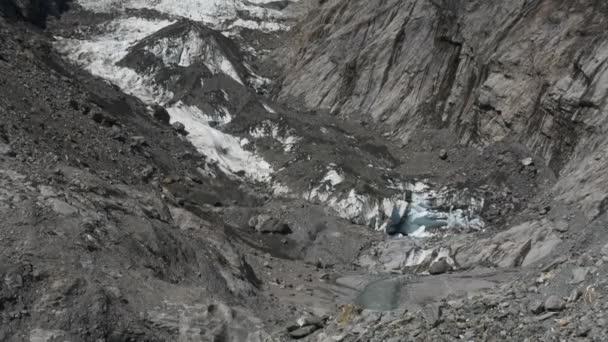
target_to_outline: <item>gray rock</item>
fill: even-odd
[[[554,228],[556,231],[564,233],[568,231],[569,229],[569,223],[565,221],[559,221],[555,223]]]
[[[555,295],[551,295],[553,296],[548,297],[544,303],[544,306],[547,311],[560,311],[564,309],[565,304],[563,300],[559,297]]]
[[[290,331],[289,334],[292,338],[297,339],[303,338],[310,335],[319,329],[320,328],[314,325],[308,325],[310,326],[306,326]]]
[[[275,218],[265,214],[261,214],[253,217],[248,221],[249,226],[254,229],[258,232],[264,234],[290,234],[291,230],[288,224],[281,222]]]
[[[434,328],[434,327],[438,326],[441,321],[442,315],[442,310],[441,306],[437,305],[427,305],[422,311],[423,317],[426,323],[428,328]]]
[[[448,154],[446,150],[445,149],[441,149],[439,152],[439,158],[442,160],[446,160],[448,158]]]
[[[449,306],[452,308],[457,310],[463,308],[465,305],[465,303],[463,299],[457,299],[455,300],[451,300],[447,302],[448,306]]]
[[[548,312],[535,318],[535,320],[539,322],[542,321],[546,320],[557,315],[559,313],[555,312]]]
[[[147,145],[147,143],[145,137],[141,136],[132,136],[131,139],[131,146],[143,146]]]
[[[572,270],[573,277],[571,281],[568,283],[573,284],[578,284],[584,282],[586,278],[590,271],[590,267],[578,267]]]
[[[607,244],[603,246],[601,250],[601,254],[606,257],[608,257],[608,244]]]
[[[8,273],[4,278],[4,283],[7,289],[17,289],[22,287],[24,283],[23,281],[23,277],[19,274],[15,273]]]
[[[304,316],[297,320],[297,325],[301,327],[312,325],[321,328],[323,327],[325,323],[325,319],[321,317],[309,315],[305,316]]]
[[[533,301],[529,306],[528,308],[531,313],[535,314],[539,314],[543,312],[544,310],[544,304],[540,301]]]
[[[95,112],[91,117],[93,121],[97,123],[107,127],[111,127],[115,125],[116,123],[116,119],[110,116],[100,112]]]
[[[154,105],[152,108],[153,112],[152,114],[155,119],[165,124],[169,124],[170,122],[170,116],[166,109],[163,107],[159,105]]]
[[[452,270],[452,266],[448,263],[447,258],[443,257],[438,260],[433,262],[430,266],[428,272],[432,275],[437,275],[442,274],[448,272]]]
[[[567,302],[569,303],[573,303],[577,301],[582,295],[582,293],[581,289],[577,288],[575,289],[573,289],[568,297]]]
[[[185,136],[189,134],[186,130],[184,124],[183,124],[180,122],[174,122],[172,125],[173,129],[178,133],[181,135]]]
[[[534,160],[530,157],[526,158],[525,158],[521,160],[521,164],[524,166],[530,166],[534,164],[533,161]]]
[[[150,165],[148,165],[142,170],[140,174],[142,179],[144,180],[148,180],[151,178],[155,171],[154,167]]]
[[[16,156],[16,154],[13,150],[10,145],[6,144],[0,143],[0,155],[2,155],[12,157]]]
[[[48,202],[51,206],[53,210],[59,214],[67,216],[70,216],[75,214],[78,213],[78,209],[64,201],[56,198],[50,198],[46,200],[48,201]]]

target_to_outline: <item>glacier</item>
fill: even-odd
[[[227,173],[235,174],[243,171],[250,180],[268,182],[272,174],[272,167],[260,157],[242,147],[240,139],[220,131],[210,126],[210,122],[214,121],[214,117],[202,112],[199,108],[186,105],[180,102],[170,104],[174,94],[155,84],[152,75],[140,75],[132,69],[116,65],[120,60],[126,56],[130,48],[142,39],[175,22],[166,20],[151,20],[135,17],[126,17],[109,22],[101,27],[103,33],[86,40],[57,37],[55,47],[69,59],[94,75],[101,77],[115,84],[125,92],[141,99],[144,103],[166,105],[172,122],[180,121],[189,133],[187,137],[195,147],[212,161],[217,163],[218,167]],[[168,51],[155,51],[169,59],[175,54]],[[220,63],[219,68],[230,72],[231,69]],[[182,51],[180,61],[186,64],[187,60]],[[191,43],[190,47],[197,47],[196,43]],[[222,117],[230,119],[230,114]]]
[[[132,69],[118,65],[133,46],[162,29],[174,24],[176,20],[146,19],[138,17],[128,16],[117,18],[99,26],[100,33],[86,39],[78,39],[57,37],[55,47],[69,59],[95,75],[115,84],[127,93],[137,97],[147,104],[160,104],[166,107],[172,123],[181,122],[189,133],[187,139],[203,154],[223,172],[234,175],[242,173],[250,180],[269,183],[277,196],[294,196],[288,186],[273,181],[274,170],[270,164],[261,157],[245,148],[250,144],[249,139],[236,137],[214,128],[215,123],[222,125],[228,124],[233,117],[227,108],[219,106],[220,113],[207,113],[197,107],[174,99],[174,93],[154,82],[154,69],[148,73],[139,73]],[[326,205],[331,208],[341,217],[355,223],[365,225],[392,235],[405,235],[417,237],[431,236],[438,230],[456,227],[463,228],[482,229],[484,225],[478,214],[483,206],[483,201],[472,199],[466,210],[451,208],[447,211],[436,209],[449,207],[446,190],[434,191],[422,182],[403,185],[389,182],[388,187],[397,190],[397,194],[389,197],[380,197],[360,193],[355,189],[344,188],[347,177],[338,170],[336,165],[330,164],[319,184],[299,196],[305,199]],[[195,30],[178,36],[146,41],[145,49],[157,57],[168,67],[175,65],[185,68],[200,60],[214,74],[224,74],[244,86],[243,80],[230,60],[210,44],[206,44]],[[254,2],[192,1],[186,2],[186,7],[176,6],[169,8],[167,1],[154,1],[134,0],[122,2],[112,1],[93,1],[80,0],[81,5],[86,8],[99,11],[110,11],[116,9],[150,7],[174,15],[181,15],[200,20],[210,14],[216,21],[233,15],[232,10],[241,6],[249,6]],[[277,123],[267,120],[248,130],[252,139],[271,138],[282,144],[284,153],[293,152],[301,138],[291,129],[281,129]],[[253,73],[245,62],[243,66],[251,76],[246,81],[256,89],[270,81]],[[275,110],[265,103],[261,104],[268,113],[276,114]],[[187,14],[178,12],[191,5],[192,11]]]

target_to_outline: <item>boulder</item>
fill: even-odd
[[[154,105],[152,108],[152,114],[155,119],[163,123],[164,124],[169,124],[170,122],[170,116],[166,109],[163,107],[159,105]]]
[[[305,326],[289,332],[289,334],[292,338],[296,339],[300,339],[305,337],[313,333],[319,329],[317,326],[311,325],[309,326]]]
[[[181,135],[185,136],[189,134],[186,130],[184,124],[183,124],[180,122],[174,122],[172,125],[173,129],[178,133]]]
[[[582,295],[582,290],[578,288],[576,288],[571,291],[569,296],[567,300],[568,303],[573,303],[577,301]]]
[[[534,164],[533,159],[530,157],[526,158],[525,158],[521,160],[521,164],[524,166],[530,166]]]
[[[554,227],[556,231],[563,233],[567,232],[569,229],[569,223],[565,221],[559,221],[555,223]]]
[[[452,270],[452,267],[448,261],[447,257],[442,257],[432,263],[431,264],[428,271],[431,275],[437,275],[442,274],[448,272]]]
[[[441,323],[442,315],[442,307],[436,304],[426,305],[422,311],[423,318],[427,325],[427,328],[430,329],[437,327]]]
[[[539,314],[543,312],[544,310],[544,304],[540,301],[532,301],[534,302],[530,303],[529,307],[528,307],[530,312],[534,314]]]
[[[292,338],[297,339],[305,337],[324,327],[325,323],[325,318],[310,315],[306,315],[297,320],[296,324],[287,327],[287,330]]]
[[[12,157],[16,156],[16,154],[13,150],[10,145],[6,144],[0,143],[0,155]]]
[[[275,218],[265,214],[261,214],[250,218],[248,223],[250,227],[255,229],[258,232],[262,234],[289,234],[292,232],[288,224],[282,222]]]
[[[300,327],[312,325],[321,328],[325,325],[325,319],[321,317],[309,315],[301,317],[297,321],[297,323]]]
[[[584,282],[591,269],[590,267],[578,267],[572,270],[572,272],[573,276],[571,281],[568,283],[573,284],[578,284]]]
[[[111,127],[115,125],[117,123],[116,119],[110,116],[104,114],[100,112],[95,112],[91,117],[93,121],[97,123],[107,127]]]
[[[142,169],[140,173],[142,180],[146,181],[150,179],[153,175],[155,171],[155,169],[153,166],[149,165],[146,166],[146,167]]]
[[[563,300],[559,297],[555,295],[552,295],[545,300],[544,306],[547,311],[559,311],[563,310],[565,305]]]

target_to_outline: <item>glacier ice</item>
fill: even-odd
[[[283,15],[280,11],[263,7],[258,5],[274,2],[274,0],[191,0],[180,0],[178,6],[174,0],[78,0],[78,4],[88,10],[96,12],[104,12],[123,11],[127,9],[152,9],[173,16],[182,17],[212,25],[218,28],[225,23],[230,24],[226,29],[238,27],[267,31],[275,31],[288,29],[287,25],[280,23]],[[239,13],[245,11],[256,20],[243,19],[239,17]]]
[[[152,20],[133,17],[117,19],[102,26],[104,33],[86,40],[57,38],[56,48],[70,59],[90,72],[115,84],[127,93],[137,97],[147,104],[169,104],[173,96],[171,92],[155,84],[152,75],[142,75],[129,68],[118,66],[117,63],[128,54],[128,49],[142,39],[173,23],[166,20]],[[217,162],[219,168],[228,173],[244,172],[249,178],[258,181],[269,181],[272,173],[272,167],[260,157],[243,148],[239,139],[213,128],[208,124],[215,119],[198,108],[178,102],[170,105],[167,109],[171,117],[171,122],[178,121],[185,125],[186,130],[190,133],[187,137],[197,149],[212,161]],[[178,62],[186,64],[191,52],[182,53]],[[231,119],[230,113],[225,108],[224,123]],[[219,69],[229,70],[229,67],[220,61]],[[170,59],[171,53],[163,52],[163,56]],[[196,46],[193,42],[189,51],[193,51]]]
[[[267,137],[271,138],[277,141],[282,144],[284,152],[292,152],[295,147],[297,143],[301,141],[301,138],[295,135],[295,130],[287,128],[282,130],[277,123],[269,120],[264,120],[259,124],[249,130],[249,134],[252,138],[259,139]]]
[[[405,185],[394,186],[402,193],[386,198],[376,198],[367,194],[359,194],[355,189],[351,189],[347,195],[336,191],[335,186],[344,182],[345,178],[334,170],[330,169],[318,186],[303,195],[304,198],[326,204],[337,212],[339,216],[355,223],[369,226],[378,230],[382,230],[391,235],[406,235],[414,237],[429,237],[438,229],[459,228],[480,229],[484,227],[484,223],[478,215],[483,207],[483,201],[471,197],[466,210],[460,209],[440,209],[450,205],[449,201],[443,198],[453,196],[447,188],[438,192],[421,182]]]
[[[167,109],[171,117],[171,122],[179,121],[184,125],[189,133],[188,138],[195,147],[210,159],[217,162],[219,167],[224,171],[228,173],[234,173],[243,171],[246,175],[255,180],[262,181],[269,181],[273,171],[271,165],[251,152],[242,148],[240,139],[222,132],[213,128],[208,125],[208,117],[196,107],[185,105],[179,101],[176,105],[172,106]]]

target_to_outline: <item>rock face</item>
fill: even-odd
[[[608,4],[596,1],[565,2],[556,0],[478,1],[361,0],[351,1],[324,1],[294,32],[296,46],[289,46],[284,60],[286,71],[279,98],[299,101],[309,107],[326,109],[349,120],[370,120],[405,141],[421,127],[447,128],[458,133],[461,142],[483,144],[509,139],[521,142],[543,157],[555,172],[561,171],[563,176],[558,188],[566,201],[579,201],[592,218],[604,213],[608,182],[600,171],[608,167],[608,137],[603,133],[608,125],[608,107],[606,83],[608,79],[608,45],[604,28],[607,22]]]
[[[23,18],[38,26],[42,27],[46,27],[46,20],[48,16],[57,16],[67,9],[72,0],[5,0],[0,3],[0,14],[7,17],[16,18]]]
[[[469,242],[462,244],[456,241],[451,248],[455,254],[455,260],[462,267],[467,268],[474,265],[485,264],[494,265],[500,267],[510,267],[527,266],[541,260],[552,253],[562,242],[553,230],[552,224],[546,220],[539,222],[530,222],[519,225],[500,233],[489,239],[484,239],[473,242]]]

